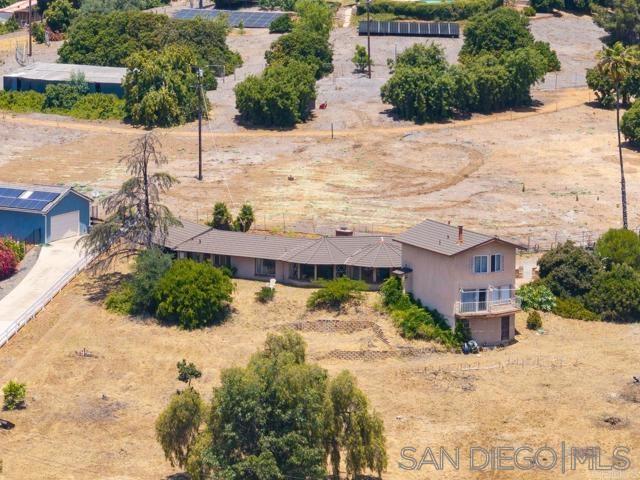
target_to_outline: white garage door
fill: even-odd
[[[66,213],[51,217],[51,227],[50,242],[78,235],[80,230],[80,221],[79,210]]]

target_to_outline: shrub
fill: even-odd
[[[3,387],[4,403],[4,410],[12,410],[24,407],[24,404],[26,396],[26,384],[11,380]]]
[[[626,111],[622,117],[621,126],[621,131],[627,140],[636,145],[640,144],[640,101],[636,101],[627,112]]]
[[[415,44],[409,47],[399,54],[394,62],[391,58],[388,62],[390,67],[395,68],[404,67],[435,68],[440,71],[447,70],[448,64],[444,48],[440,45],[433,42],[429,44]]]
[[[542,283],[530,283],[525,285],[524,285],[517,290],[517,295],[522,299],[522,309],[526,311],[532,309],[546,311],[551,311],[555,305],[555,297],[551,290],[547,286]]]
[[[240,211],[237,216],[233,223],[233,227],[235,231],[244,232],[248,232],[253,224],[255,220],[255,215],[252,206],[248,203],[244,203],[241,207]]]
[[[236,96],[236,106],[243,120],[254,125],[284,127],[291,127],[298,123],[305,121],[309,118],[316,99],[315,79],[313,75],[313,67],[298,61],[289,60],[286,64],[274,65],[269,67],[259,76],[250,76],[234,88]]]
[[[541,278],[555,295],[563,297],[575,297],[584,295],[591,290],[594,278],[601,269],[601,264],[596,256],[569,241],[547,252],[539,259],[538,264]]]
[[[36,112],[42,111],[44,100],[44,95],[34,91],[27,91],[23,92],[15,91],[0,91],[0,110],[6,110],[19,113]]]
[[[528,16],[534,16],[536,12],[551,12],[557,9],[562,9],[565,7],[564,0],[531,0],[531,7],[525,7],[523,13]],[[528,8],[534,9],[534,15],[527,15],[526,10]]]
[[[357,72],[363,73],[368,67],[372,63],[367,52],[367,50],[364,46],[360,45],[356,45],[354,55],[352,59]]]
[[[633,231],[626,229],[610,229],[603,235],[598,240],[595,246],[595,253],[601,259],[603,263],[609,267],[613,264],[626,264],[636,269],[640,268],[640,237]]]
[[[415,339],[434,340],[437,336],[437,329],[432,317],[426,310],[415,305],[412,305],[404,309],[397,309],[392,311],[391,316],[394,323],[400,330],[402,337],[409,339]]]
[[[69,115],[76,118],[94,120],[106,120],[110,119],[121,120],[125,117],[124,100],[119,98],[115,95],[98,93],[83,95],[79,99],[67,113]]]
[[[80,98],[81,94],[75,87],[67,83],[61,83],[59,84],[47,85],[45,92],[45,98],[43,107],[46,109],[55,110],[59,109],[62,110],[70,110]]]
[[[26,247],[24,242],[18,241],[10,237],[0,238],[0,243],[3,244],[11,250],[15,256],[18,263],[23,260],[25,256],[26,252]]]
[[[541,316],[539,312],[534,310],[529,312],[526,323],[527,329],[532,330],[537,330],[542,328],[542,320]]]
[[[11,276],[16,272],[17,264],[17,259],[15,254],[11,248],[7,246],[2,242],[0,242],[0,280],[3,280]]]
[[[489,11],[502,5],[502,0],[454,0],[450,2],[428,3],[387,0],[378,0],[370,3],[370,13],[386,13],[405,18],[424,20],[440,20],[445,21],[460,20],[468,18],[480,13]],[[362,4],[358,4],[358,14],[362,14],[366,13],[366,7]]]
[[[595,321],[600,320],[599,315],[589,310],[576,298],[557,298],[555,307],[552,309],[553,313],[564,318],[574,319],[588,321]]]
[[[405,295],[402,288],[402,283],[399,277],[395,276],[391,276],[383,282],[379,290],[379,292],[382,297],[382,302],[385,307],[396,307]]]
[[[289,15],[282,15],[272,22],[269,26],[269,33],[287,33],[292,31],[294,25],[292,20]]]
[[[135,292],[131,283],[127,281],[121,284],[113,291],[108,294],[105,301],[105,308],[110,311],[124,315],[131,315],[136,313],[134,306],[135,300]]]
[[[157,303],[157,318],[163,321],[175,323],[182,328],[190,330],[208,325],[221,320],[228,312],[229,304],[232,300],[233,285],[229,277],[225,275],[218,269],[208,264],[196,262],[192,260],[176,260],[158,283],[155,294],[155,299]]]
[[[530,6],[527,6],[523,8],[523,14],[528,17],[534,17],[536,14],[536,9]]]
[[[232,230],[233,219],[229,210],[227,206],[224,202],[215,202],[212,214],[212,219],[206,222],[208,226],[221,230]]]
[[[151,248],[141,252],[136,258],[134,272],[130,284],[133,291],[133,309],[135,313],[145,313],[154,314],[156,309],[155,290],[159,281],[172,265],[172,259],[171,255],[164,253],[157,248]]]
[[[261,303],[265,304],[270,302],[274,299],[275,295],[275,289],[268,286],[263,286],[256,294],[256,300]]]
[[[363,297],[363,292],[369,290],[367,285],[364,281],[354,280],[346,277],[342,277],[337,279],[326,281],[320,281],[321,288],[312,293],[307,302],[307,307],[310,309],[324,308],[329,309],[338,309],[349,303],[358,303],[362,301]]]
[[[475,16],[464,26],[464,42],[460,55],[478,55],[484,52],[500,52],[527,47],[534,43],[534,39],[528,28],[529,20],[519,12],[510,8],[503,7]]]
[[[602,315],[603,320],[618,321],[633,321],[640,320],[640,274],[627,264],[612,265],[611,270],[601,272],[595,277],[591,291],[585,297],[585,303],[588,308]]]
[[[0,35],[1,35],[14,32],[20,29],[20,26],[16,20],[12,17],[3,24],[0,24]],[[0,6],[0,8],[4,8],[2,7]],[[0,4],[2,3],[1,1]]]
[[[45,26],[41,23],[33,23],[32,26],[32,32],[33,38],[35,42],[41,44],[45,43],[46,38],[45,33]]]

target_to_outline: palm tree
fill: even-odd
[[[620,42],[616,42],[612,47],[604,47],[602,51],[598,53],[598,58],[599,62],[597,68],[612,81],[615,87],[616,93],[616,119],[621,182],[622,219],[624,229],[628,229],[626,186],[622,151],[620,125],[620,88],[621,84],[626,78],[631,68],[638,61],[635,49],[627,48]]]

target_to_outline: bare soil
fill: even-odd
[[[27,409],[0,413],[0,417],[17,424],[12,431],[0,431],[2,479],[37,479],[42,478],[161,479],[177,472],[166,462],[154,436],[154,420],[180,384],[176,379],[175,363],[184,357],[196,363],[205,372],[195,386],[208,399],[224,368],[244,364],[263,342],[267,333],[295,327],[307,340],[310,360],[318,362],[333,375],[344,369],[352,371],[386,424],[389,466],[385,479],[541,478],[602,478],[586,471],[586,467],[561,475],[559,470],[519,472],[470,472],[466,455],[470,447],[528,446],[535,450],[544,446],[587,449],[598,446],[602,449],[602,462],[609,462],[612,449],[619,445],[630,447],[631,469],[618,478],[637,478],[639,445],[637,396],[631,396],[632,375],[637,375],[640,326],[582,322],[543,315],[545,335],[526,330],[524,314],[517,317],[517,342],[510,347],[468,356],[440,351],[434,344],[406,341],[398,336],[389,319],[375,310],[376,294],[369,294],[367,304],[344,314],[304,311],[309,290],[278,286],[275,301],[265,306],[254,301],[260,282],[238,281],[232,318],[221,326],[190,332],[108,313],[99,302],[106,279],[90,279],[82,275],[52,301],[49,307],[0,350],[0,384],[15,378],[28,384]],[[418,457],[427,448],[461,449],[461,471],[424,466],[419,472],[400,469],[402,447],[415,447]],[[77,355],[84,347],[91,357]]]

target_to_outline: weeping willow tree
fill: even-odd
[[[167,173],[153,170],[167,163],[167,157],[161,153],[161,143],[153,133],[148,133],[134,141],[131,152],[121,158],[120,162],[126,164],[126,169],[131,177],[123,183],[120,189],[100,202],[107,216],[104,223],[95,225],[87,236],[78,241],[86,253],[97,258],[92,267],[98,270],[107,268],[117,259],[133,257],[142,249],[151,247],[156,242],[162,244],[170,226],[181,225],[168,208],[161,203],[161,196],[177,183],[177,179]]]

